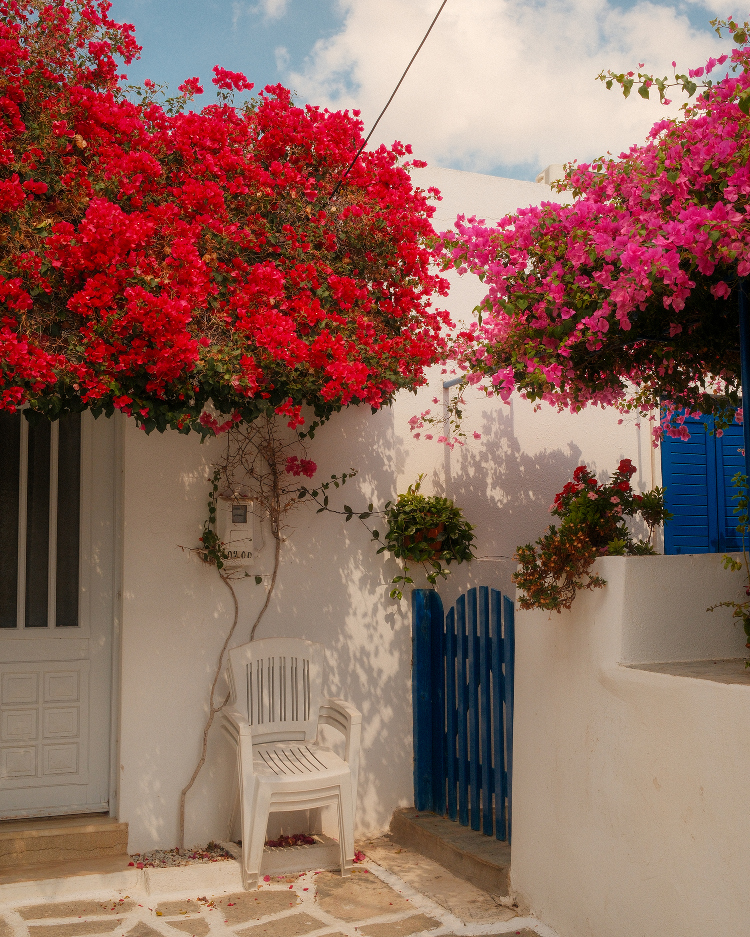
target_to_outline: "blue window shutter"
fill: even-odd
[[[744,458],[740,451],[744,448],[743,430],[741,425],[733,424],[724,430],[723,436],[716,441],[717,488],[718,496],[719,551],[733,552],[742,550],[742,537],[736,533],[737,515],[733,512],[736,505],[734,498],[736,491],[731,481],[736,473],[745,471]]]
[[[736,532],[733,496],[735,492],[730,479],[744,467],[744,459],[737,450],[743,446],[742,428],[735,424],[725,429],[723,437],[712,436],[713,422],[712,417],[706,416],[699,419],[687,418],[685,424],[691,433],[688,441],[666,437],[662,442],[662,483],[666,489],[665,502],[674,517],[664,525],[665,554],[684,554],[741,550],[741,541]]]

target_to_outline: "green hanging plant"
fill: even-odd
[[[403,598],[402,586],[414,583],[409,574],[409,562],[420,563],[425,569],[428,581],[435,586],[438,577],[446,578],[449,571],[445,567],[453,562],[460,563],[473,559],[474,528],[463,516],[461,509],[455,506],[452,500],[437,495],[427,496],[420,493],[421,482],[424,475],[420,474],[417,481],[407,489],[406,493],[399,495],[395,504],[387,503],[384,514],[387,527],[382,545],[378,552],[390,551],[396,558],[404,561],[403,575],[395,576],[390,596],[399,600]]]

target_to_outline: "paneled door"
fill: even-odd
[[[113,419],[93,419],[89,413],[67,416],[54,423],[29,424],[20,414],[0,413],[0,819],[108,811],[109,795],[112,647],[114,608],[116,426]]]

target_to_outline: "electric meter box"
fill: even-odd
[[[244,499],[221,499],[217,503],[217,533],[228,555],[227,566],[238,567],[251,565],[255,555],[253,513],[253,501]]]

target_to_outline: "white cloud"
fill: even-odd
[[[260,0],[256,12],[262,12],[267,19],[279,19],[285,15],[288,3],[288,0]]]
[[[235,30],[239,22],[244,16],[259,15],[263,15],[265,20],[280,19],[286,14],[289,0],[260,0],[255,4],[245,3],[240,0],[233,0],[232,7],[232,25]]]
[[[670,75],[672,58],[684,69],[702,64],[726,44],[707,31],[696,31],[677,9],[642,1],[626,8],[601,0],[450,0],[370,143],[401,141],[413,143],[415,154],[435,163],[479,171],[526,166],[528,171],[573,158],[588,159],[608,151],[617,152],[643,139],[652,123],[677,107],[665,109],[655,101],[645,102],[635,94],[628,100],[593,79],[604,68],[628,71],[642,61],[653,72]],[[287,81],[304,99],[332,107],[358,107],[369,131],[438,8],[435,0],[338,0],[344,15],[341,31],[315,45],[302,70],[288,73]]]
[[[290,60],[290,56],[288,50],[285,46],[281,45],[274,49],[275,62],[278,70],[282,73],[287,67]]]

